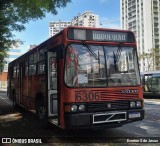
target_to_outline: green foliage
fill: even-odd
[[[0,55],[0,67],[2,63],[7,54],[6,53],[7,49],[12,45],[15,43],[14,36],[12,32],[15,31],[22,31],[25,29],[24,24],[29,22],[31,20],[35,20],[44,18],[46,13],[58,14],[57,13],[57,8],[65,7],[69,1],[70,2],[72,1],[70,0],[45,0],[47,1],[41,0],[0,0]]]

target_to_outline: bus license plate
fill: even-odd
[[[137,118],[141,117],[141,115],[138,111],[137,113],[129,113],[129,117],[130,119],[133,118]]]

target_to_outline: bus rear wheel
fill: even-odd
[[[37,103],[36,110],[36,115],[39,120],[45,120],[46,118],[46,106],[45,108],[44,104],[40,103]]]
[[[12,94],[13,106],[14,109],[18,108],[17,107],[16,98],[16,94],[14,90],[13,89]]]

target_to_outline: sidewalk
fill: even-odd
[[[160,99],[144,99],[144,103],[152,104],[156,104],[160,105]]]
[[[1,89],[0,87],[0,92],[7,92],[7,89]]]

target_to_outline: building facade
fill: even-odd
[[[77,26],[92,27],[99,27],[99,16],[95,14],[94,15],[91,11],[87,11],[82,14],[79,14],[72,19],[71,24],[73,26]]]
[[[52,37],[53,36],[65,28],[71,25],[73,26],[77,26],[92,27],[99,27],[99,16],[89,11],[84,12],[83,14],[79,14],[76,16],[70,21],[61,21],[49,22],[49,37]]]
[[[71,22],[69,21],[57,21],[55,22],[49,22],[49,37],[52,37],[53,36],[65,28],[71,25]]]
[[[20,41],[18,41],[9,49],[8,53],[7,51],[8,56],[9,57],[5,58],[5,63],[6,61],[3,72],[1,73],[0,74],[0,89],[6,89],[7,87],[7,80],[8,68],[8,64],[12,61],[19,57],[21,54],[20,45]]]
[[[134,32],[136,37],[137,43],[138,55],[140,56],[145,53],[149,53],[150,52],[152,48],[160,48],[160,0],[120,0],[120,10],[121,24],[121,28],[124,29],[130,30]],[[149,64],[147,59],[144,58],[140,60],[140,67],[141,71],[143,71],[148,70]],[[159,67],[160,67],[160,63],[159,66],[153,66],[151,69],[153,70]]]

